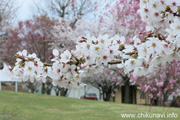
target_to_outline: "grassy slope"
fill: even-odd
[[[162,113],[166,112],[170,113],[174,112],[178,114],[179,116],[176,120],[180,120],[180,112],[180,108],[171,108],[143,106],[138,105],[120,104],[115,103],[103,102],[84,100],[73,99],[71,98],[59,97],[43,95],[34,94],[26,93],[3,92],[0,92],[0,113],[2,113],[3,109],[6,108],[6,112],[10,113],[12,113],[8,111],[12,111],[15,110],[15,112],[12,112],[18,114],[12,119],[19,120],[120,120],[121,118],[121,113],[139,113],[143,112],[152,113]],[[127,118],[125,120],[131,120],[133,119]],[[132,120],[142,120],[137,118]],[[0,115],[0,120],[2,119]],[[142,119],[145,120],[147,119]],[[161,119],[156,119],[159,120]]]

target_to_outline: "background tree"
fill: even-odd
[[[124,84],[123,78],[120,76],[119,75],[117,71],[111,69],[105,68],[107,69],[104,69],[103,73],[99,73],[94,75],[90,77],[83,78],[82,82],[88,84],[90,84],[96,88],[101,92],[99,93],[102,93],[103,99],[105,101],[109,101],[111,96],[114,96],[115,92],[117,89],[117,87],[118,89],[123,82]],[[101,96],[101,94],[99,95]]]
[[[78,37],[79,35],[80,37],[80,32],[75,29],[74,29],[68,25],[71,23],[69,23],[70,21],[60,18],[59,18],[58,22],[57,20],[55,27],[54,25],[54,33],[53,33],[55,38],[53,43],[51,44],[53,49],[54,48],[61,50],[59,51],[62,52],[65,50],[70,50],[75,48],[75,44]]]
[[[42,59],[43,62],[50,62],[50,58],[51,54],[49,51],[50,46],[49,43],[52,42],[53,42],[53,35],[52,33],[55,22],[51,20],[46,16],[42,16],[38,17],[35,17],[32,19],[24,21],[19,22],[17,27],[11,29],[5,44],[3,44],[3,50],[4,48],[3,54],[7,54],[7,56],[3,59],[9,63],[12,63],[15,59],[13,55],[17,53],[20,50],[26,49],[31,53],[36,53],[39,58]]]
[[[36,81],[32,83],[30,82],[24,82],[20,85],[24,86],[24,88],[28,90],[32,93],[35,93],[36,91],[42,84],[40,81]]]
[[[38,17],[34,16],[33,19],[28,20],[19,22],[17,27],[11,29],[9,35],[8,33],[7,39],[3,45],[2,47],[3,49],[2,54],[6,57],[3,57],[3,60],[10,64],[12,64],[15,60],[14,54],[15,54],[20,50],[26,49],[27,50],[31,53],[36,53],[39,58],[44,62],[50,62],[51,56],[52,58],[52,53],[49,51],[51,47],[50,43],[52,43],[54,39],[53,31],[54,29],[55,21],[51,20],[50,18],[46,16],[42,16]],[[45,91],[45,83],[43,83],[42,86],[42,92],[44,95]]]
[[[17,10],[17,7],[14,6],[14,3],[17,1],[7,0],[0,0],[0,66],[2,69],[2,63],[3,57],[2,50],[3,52],[2,45],[6,39],[6,36],[10,27],[12,26],[12,23],[14,19],[16,14],[15,14]]]
[[[164,66],[160,65],[157,68],[154,72],[145,76],[139,77],[133,77],[133,74],[130,75],[131,81],[133,83],[140,86],[138,88],[146,93],[147,92],[151,98],[152,104],[156,104],[161,106],[163,106],[167,105],[169,95],[170,96],[172,96],[175,101],[177,96],[178,96],[180,85],[180,67],[180,63],[178,60],[174,59],[172,63],[168,63],[165,65]],[[156,103],[155,102],[156,100]]]
[[[0,0],[0,31],[6,31],[6,30],[12,22],[14,20],[16,13],[17,9],[18,8],[14,6],[14,3],[17,1],[15,0],[16,1],[6,0]]]
[[[139,37],[142,37],[142,34],[138,34],[145,31],[146,24],[142,21],[139,12],[138,14],[140,0],[117,0],[112,3],[107,3],[103,11],[98,14],[94,14],[94,18],[95,18],[93,22],[91,21],[88,21],[84,24],[86,24],[88,30],[91,31],[92,35],[98,36],[100,34],[107,34],[111,36],[117,35],[124,36],[125,36],[126,40],[130,42],[132,41],[132,39],[135,35],[139,35]],[[94,21],[94,25],[90,25],[93,23]],[[98,20],[98,25],[97,23]],[[87,23],[89,22],[89,24]]]
[[[69,25],[73,28],[75,27],[76,22],[84,16],[93,11],[96,10],[97,6],[97,1],[83,0],[45,0],[40,2],[45,3],[40,6],[37,1],[36,3],[35,1],[35,5],[36,9],[37,10],[39,14],[44,15],[42,14],[46,14],[51,17],[58,17],[66,19],[71,20],[71,21]],[[98,4],[100,4],[99,2]]]

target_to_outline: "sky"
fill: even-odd
[[[20,20],[25,20],[29,18],[34,14],[32,14],[32,10],[33,2],[35,0],[17,0],[17,4],[16,2],[17,6],[19,6],[19,8],[17,12],[17,21]]]

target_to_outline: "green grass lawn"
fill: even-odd
[[[147,113],[153,115],[151,114],[157,113],[161,114],[166,113],[173,113],[173,112],[179,115],[179,117],[175,119],[175,118],[168,119],[162,118],[156,118],[150,119],[149,117],[149,120],[180,120],[180,108],[157,107],[154,107],[139,105],[121,104],[105,102],[96,101],[84,100],[80,100],[71,98],[59,97],[44,95],[33,94],[27,93],[2,92],[0,92],[0,93],[0,120],[123,120],[121,119],[128,120],[146,120],[146,118],[122,118],[121,115],[123,113],[129,113],[134,114]],[[5,118],[10,116],[10,119]]]

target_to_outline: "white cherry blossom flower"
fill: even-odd
[[[64,66],[66,67],[62,69],[62,72],[65,73],[65,77],[68,79],[69,79],[74,75],[78,73],[75,72],[76,66],[74,65],[70,65],[68,64]]]
[[[133,72],[133,76],[135,77],[145,75],[145,71],[143,67],[136,67]]]
[[[98,42],[99,45],[105,48],[107,48],[111,43],[111,39],[107,38],[109,37],[106,33],[105,35],[101,35],[97,38]]]
[[[175,17],[174,20],[174,22],[170,24],[170,28],[172,29],[173,35],[179,35],[180,33],[180,23],[179,25],[180,21],[180,18],[179,17]]]
[[[55,56],[59,56],[59,51],[56,49],[53,50],[53,55]]]
[[[71,53],[67,50],[65,51],[60,55],[61,57],[61,62],[62,62],[66,63],[70,61],[71,57]]]
[[[128,69],[126,70],[130,72],[131,71],[136,68],[141,66],[142,65],[142,61],[134,59],[130,59],[126,61],[125,64],[125,68]]]
[[[178,8],[179,5],[180,7],[180,1],[178,0],[165,0],[165,3],[170,6],[170,7],[173,12],[173,13],[177,12]]]
[[[90,54],[86,56],[84,56],[85,58],[85,63],[90,65],[95,63],[96,58],[94,54]]]

